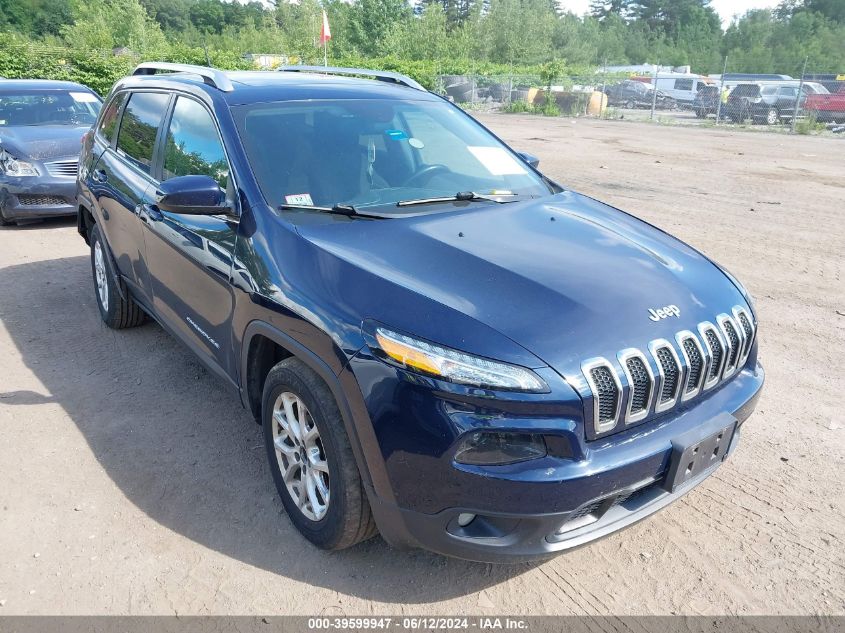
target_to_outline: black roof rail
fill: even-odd
[[[133,76],[144,75],[154,75],[158,70],[168,71],[176,73],[185,73],[197,75],[201,77],[204,83],[225,92],[232,92],[234,88],[230,80],[223,71],[213,68],[189,64],[162,62],[143,62],[136,67],[132,74]]]
[[[293,65],[279,67],[277,71],[288,72],[303,72],[338,75],[348,75],[352,76],[356,75],[373,78],[378,80],[401,85],[418,90],[427,91],[423,86],[411,78],[401,74],[393,72],[358,68],[334,67]]]

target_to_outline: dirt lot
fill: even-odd
[[[118,334],[103,327],[97,314],[86,248],[69,221],[0,230],[0,508],[0,614],[208,614],[423,614],[658,614],[845,613],[845,381],[845,285],[842,278],[845,243],[845,139],[825,139],[595,121],[492,115],[482,119],[515,147],[538,154],[546,172],[563,183],[632,211],[712,255],[745,281],[757,300],[761,316],[760,347],[769,374],[765,392],[733,458],[697,490],[659,514],[619,534],[545,563],[507,567],[469,563],[420,552],[395,552],[378,538],[341,554],[320,553],[300,538],[285,516],[268,473],[258,428],[217,380],[154,324]]]

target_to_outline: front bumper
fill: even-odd
[[[75,215],[77,211],[76,198],[76,183],[74,179],[45,176],[23,177],[4,177],[0,178],[0,209],[7,220],[21,220],[60,216]]]
[[[709,471],[670,492],[664,488],[675,439],[727,416],[736,420],[736,429],[727,455],[733,452],[739,440],[742,425],[755,407],[765,376],[754,353],[743,370],[692,406],[667,413],[650,424],[632,428],[606,438],[571,446],[568,457],[553,456],[509,466],[473,467],[453,463],[449,452],[434,460],[432,446],[419,445],[424,436],[417,436],[418,453],[386,454],[386,467],[393,495],[378,494],[370,488],[370,501],[382,536],[395,547],[420,547],[450,556],[486,562],[519,562],[546,557],[590,542],[639,521],[684,495],[710,475]],[[534,424],[536,430],[553,426],[550,422],[515,416],[500,423],[512,429],[517,424]],[[395,437],[376,415],[375,426],[383,452]],[[418,417],[423,410],[411,393],[402,407]],[[441,408],[459,427],[466,412]],[[457,521],[460,514],[476,514],[474,521],[464,528]],[[438,429],[431,414],[427,418],[432,440]],[[567,436],[567,420],[556,420]],[[400,418],[393,417],[390,424],[401,424]],[[589,513],[591,521],[580,523]]]

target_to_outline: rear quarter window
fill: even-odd
[[[148,93],[138,92],[130,96],[120,123],[120,127],[116,144],[117,152],[135,166],[146,173],[150,173],[151,166],[156,137],[169,100],[169,95],[158,93]]]
[[[106,106],[97,129],[97,134],[108,144],[112,143],[117,128],[118,118],[122,107],[126,100],[127,92],[122,92],[113,96],[113,97]]]

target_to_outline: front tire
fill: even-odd
[[[107,248],[97,225],[93,226],[89,240],[91,251],[91,260],[97,305],[103,322],[111,329],[122,329],[137,326],[144,322],[145,316],[143,311],[130,295],[128,288],[122,279],[116,282]]]
[[[275,485],[290,519],[304,537],[321,549],[338,550],[350,547],[375,535],[377,531],[363,485],[337,403],[325,382],[298,358],[289,358],[274,366],[266,378],[262,400],[262,426],[269,463]]]
[[[13,222],[9,220],[6,219],[3,213],[2,207],[0,207],[0,227],[7,226],[8,226],[14,223]]]

